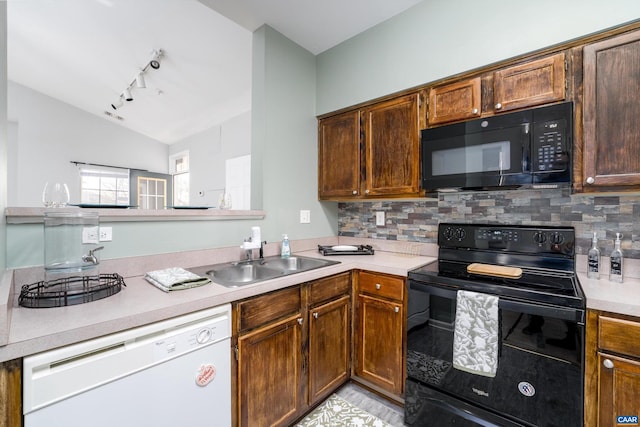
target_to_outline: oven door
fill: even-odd
[[[500,297],[500,328],[498,365],[495,377],[491,378],[477,375],[453,368],[452,363],[456,297],[456,290],[450,287],[409,280],[407,354],[407,378],[405,398],[405,424],[411,426],[504,426],[508,425],[582,427],[584,314],[582,310],[552,306]]]

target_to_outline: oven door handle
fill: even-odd
[[[500,309],[558,319],[562,320],[573,321],[580,323],[584,323],[584,310],[573,308],[546,305],[538,303],[534,303],[500,297],[499,304]],[[409,289],[426,293],[454,300],[456,299],[458,289],[431,285],[415,281],[409,280]]]

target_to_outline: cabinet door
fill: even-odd
[[[404,375],[403,362],[403,320],[404,316],[402,304],[372,297],[361,293],[358,297],[358,311],[355,337],[356,341],[356,360],[355,375],[374,384],[393,394],[400,395],[403,391],[403,379]]]
[[[420,92],[376,104],[364,110],[366,162],[365,196],[417,194],[419,190],[420,140],[419,118],[420,100]]]
[[[640,362],[613,356],[603,353],[599,353],[599,395],[600,399],[599,406],[599,427],[617,426],[624,424],[617,419],[623,416],[640,416]],[[633,425],[638,425],[636,421]]]
[[[558,101],[565,100],[565,53],[558,54],[499,70],[494,73],[494,107],[496,112],[503,112]]]
[[[359,195],[361,158],[360,147],[360,111],[352,111],[320,120],[318,125],[319,139],[318,185],[319,199],[325,199],[335,197],[353,197]]]
[[[309,311],[309,404],[312,405],[325,397],[348,379],[350,362],[350,296],[345,296],[339,299],[314,308]]]
[[[239,425],[244,426],[258,427],[265,426],[282,426],[287,425],[299,416],[305,402],[303,379],[302,316],[299,314],[238,337],[238,382],[237,389],[238,395]]]
[[[481,78],[478,77],[454,83],[431,88],[429,92],[429,104],[428,121],[429,125],[439,124],[453,121],[469,119],[479,117],[481,113]]]
[[[640,120],[640,100],[638,96],[640,87],[640,30],[586,46],[583,51],[584,71],[584,113],[583,172],[582,181],[583,189],[587,191],[600,191],[609,188],[631,189],[640,185]]]

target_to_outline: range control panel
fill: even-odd
[[[438,229],[438,245],[442,248],[453,248],[477,250],[488,250],[518,252],[529,254],[546,253],[574,255],[575,246],[575,233],[573,228],[562,227],[491,225],[458,224],[448,223],[441,223]]]

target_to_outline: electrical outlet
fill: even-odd
[[[310,210],[300,210],[300,223],[305,224],[311,223],[310,222]]]
[[[101,242],[108,241],[112,241],[112,227],[99,227],[99,241]]]
[[[376,226],[384,226],[385,224],[385,212],[383,211],[377,211],[376,214]]]
[[[98,227],[96,226],[94,227],[83,227],[82,232],[82,243],[85,244],[95,244],[99,243],[99,234]]]

